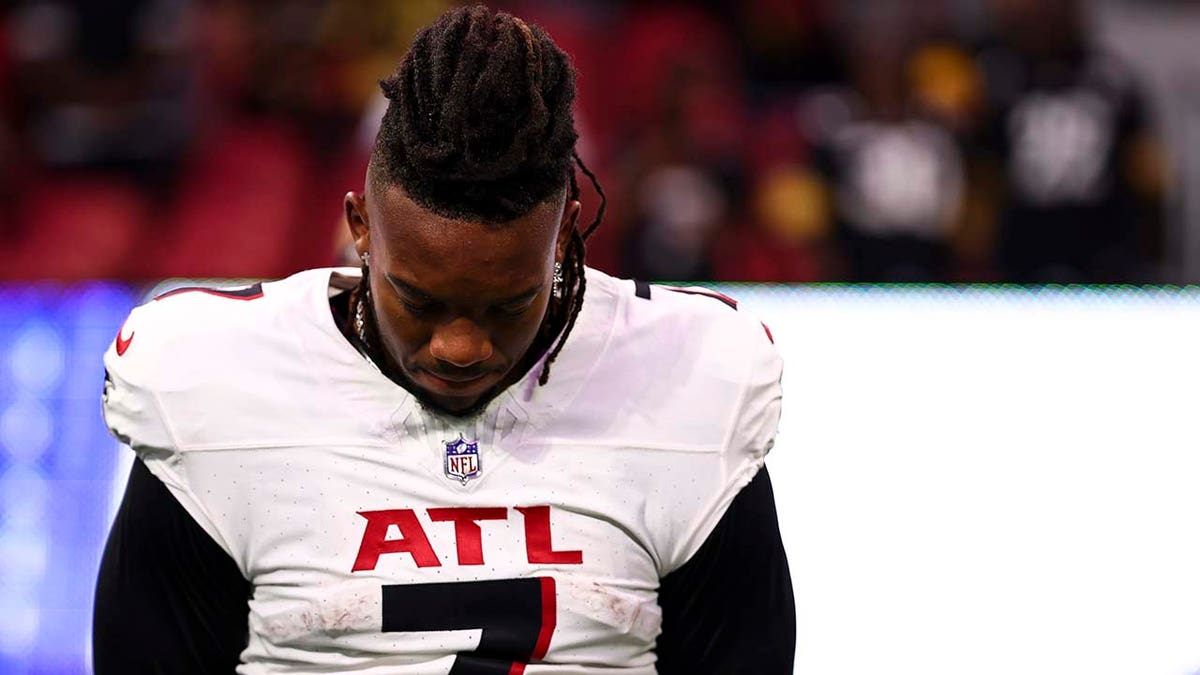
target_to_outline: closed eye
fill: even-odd
[[[406,312],[415,317],[425,317],[430,316],[436,313],[437,309],[436,305],[425,303],[414,303],[407,300],[401,299],[401,302]]]
[[[520,303],[514,304],[502,305],[495,307],[494,311],[504,316],[514,317],[518,317],[526,313],[532,306],[532,302],[528,301],[523,301]]]

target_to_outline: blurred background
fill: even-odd
[[[542,25],[576,61],[581,152],[609,194],[609,216],[588,245],[589,264],[611,273],[650,280],[855,283],[1200,284],[1200,9],[1200,3],[1164,0],[762,0],[690,2],[529,1],[491,3]],[[393,69],[413,33],[452,3],[434,0],[15,0],[0,7],[0,673],[87,673],[91,594],[99,555],[129,459],[107,435],[99,412],[103,353],[129,309],[164,278],[268,278],[348,261],[342,195],[359,188],[382,106],[376,83]],[[891,432],[855,439],[846,411],[885,410],[894,424],[925,424],[929,405],[954,399],[953,426],[931,421],[912,437],[941,429],[925,478],[932,479],[964,442],[994,433],[995,411],[1055,409],[1075,399],[1073,435],[1050,448],[1071,450],[1025,505],[1030,528],[1044,527],[1065,483],[1104,446],[1113,488],[1084,494],[1098,504],[1127,491],[1128,452],[1152,431],[1165,458],[1138,486],[1144,519],[1125,519],[1132,536],[1184,512],[1156,480],[1198,484],[1180,379],[1196,364],[1169,363],[1198,329],[1191,291],[1066,292],[1061,298],[1009,288],[999,306],[990,291],[945,306],[944,296],[890,291],[859,302],[839,291],[802,286],[733,291],[765,308],[792,371],[811,375],[790,389],[790,408],[826,426],[792,423],[800,447],[825,449],[820,465],[780,466],[813,478],[796,499],[834,485],[826,501],[800,506],[790,541],[827,543],[796,557],[798,593],[815,601],[800,610],[803,631],[840,630],[830,609],[849,606],[821,570],[846,570],[837,518],[802,521],[843,497],[874,504],[846,487],[888,453],[863,459],[863,448],[891,449]],[[834,667],[854,646],[823,660],[801,644],[809,672],[877,672],[888,664]],[[842,631],[808,643],[813,650],[853,635],[880,599],[863,597]],[[1156,577],[1170,603],[1200,601],[1200,587],[1171,585],[1180,574]],[[1094,417],[1127,388],[1143,395],[1132,414],[1108,409],[1109,432]],[[1163,674],[1200,666],[1186,637],[1158,654],[1181,654]],[[991,454],[966,468],[982,494],[1009,492],[983,469]],[[1184,617],[1179,605],[1129,602],[1130,616]],[[1182,571],[1200,565],[1200,549],[1161,547]],[[965,654],[963,662],[920,672],[985,672]],[[824,481],[837,456],[848,460],[842,480]],[[971,484],[933,481],[924,495]],[[1058,435],[1059,423],[1045,416],[1040,437]],[[896,389],[886,401],[874,385],[881,377]],[[1125,362],[1121,385],[1101,375]],[[1004,672],[1074,672],[1017,665]],[[1059,368],[1055,388],[1030,391]],[[1001,559],[983,552],[963,570]],[[585,212],[598,201],[584,179]],[[923,530],[923,552],[941,535]],[[1045,461],[1034,444],[1027,462]]]
[[[1187,283],[1200,280],[1200,203],[1200,94],[1200,10],[1191,2],[1035,0],[763,0],[694,2],[531,1],[495,3],[543,25],[576,60],[580,93],[578,116],[583,152],[612,196],[610,216],[589,249],[590,264],[612,273],[649,279],[788,281],[1095,283]],[[413,32],[450,4],[431,0],[105,0],[19,0],[0,14],[0,276],[11,279],[156,279],[168,276],[275,277],[337,261],[342,194],[363,183],[365,159],[382,106],[376,82],[392,70]]]

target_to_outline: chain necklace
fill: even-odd
[[[356,306],[354,324],[356,335],[365,348],[370,346],[365,334],[364,307],[363,297],[356,293]]]

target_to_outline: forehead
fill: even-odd
[[[382,263],[384,271],[414,286],[440,295],[478,297],[502,296],[516,286],[531,285],[541,279],[553,255],[563,206],[561,198],[537,205],[528,213],[508,223],[493,224],[442,217],[416,204],[397,186],[369,188],[368,203],[372,241],[383,259],[371,261],[376,265]]]

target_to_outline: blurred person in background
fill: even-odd
[[[724,8],[723,20],[738,29],[735,34],[745,74],[746,106],[740,154],[744,188],[728,225],[718,235],[712,247],[711,262],[714,279],[725,281],[808,282],[840,278],[840,257],[833,236],[833,213],[827,181],[814,167],[814,129],[821,127],[822,108],[845,69],[831,29],[832,12],[826,3],[813,0],[790,1],[758,0]]]
[[[718,238],[713,248],[712,259],[714,278],[725,281],[774,282],[812,282],[836,278],[837,255],[831,248],[832,213],[828,189],[824,179],[814,170],[802,162],[779,162],[755,174],[750,201],[746,208],[748,222],[727,229]]]
[[[999,182],[995,166],[984,142],[984,88],[983,77],[971,51],[964,42],[943,35],[926,41],[916,48],[907,62],[906,78],[911,88],[912,103],[918,114],[935,123],[952,136],[962,158],[963,172],[961,203],[952,231],[950,244],[953,262],[948,281],[986,282],[997,279],[993,257],[998,186]]]
[[[0,229],[2,276],[122,277],[135,242],[146,234],[154,197],[165,197],[182,164],[197,123],[197,71],[189,53],[192,3],[182,0],[122,0],[100,3],[77,0],[24,0],[11,8],[3,24],[11,71],[5,79],[4,116],[15,135],[0,147],[5,170],[0,173],[0,219],[11,223]]]
[[[824,0],[747,0],[739,3],[719,3],[714,10],[725,23],[732,27],[753,96],[757,99],[773,93],[791,94],[795,91],[845,81],[845,66],[836,42],[837,37],[831,29],[832,19],[837,12],[835,4]]]
[[[679,5],[634,7],[625,19],[624,58],[631,81],[622,105],[628,118],[626,150],[619,162],[627,166],[623,191],[629,201],[629,228],[623,271],[636,278],[663,280],[711,280],[712,243],[719,232],[728,227],[740,203],[743,176],[740,153],[745,131],[745,114],[741,76],[730,38],[710,13]]]
[[[1148,121],[1148,111],[1139,94],[1132,74],[1122,62],[1090,45],[1085,37],[1083,5],[1077,0],[991,0],[997,34],[979,53],[979,65],[985,76],[989,111],[988,145],[1003,178],[996,256],[1004,280],[1027,283],[1147,282],[1154,278],[1154,265],[1161,256],[1162,155]]]
[[[839,124],[826,126],[818,149],[834,198],[839,239],[843,244],[849,280],[869,282],[941,282],[951,277],[951,242],[962,210],[965,178],[962,152],[954,136],[943,121],[919,105],[906,69],[917,39],[906,3],[878,3],[865,6],[853,17],[852,42],[847,46],[851,77],[845,117]]]
[[[25,0],[13,10],[9,20],[11,54],[16,62],[13,99],[15,123],[29,143],[28,149],[38,166],[53,170],[113,169],[126,172],[141,182],[152,183],[173,175],[196,124],[196,68],[186,56],[192,36],[189,26],[191,3],[186,0],[117,0],[101,3],[78,0]]]

